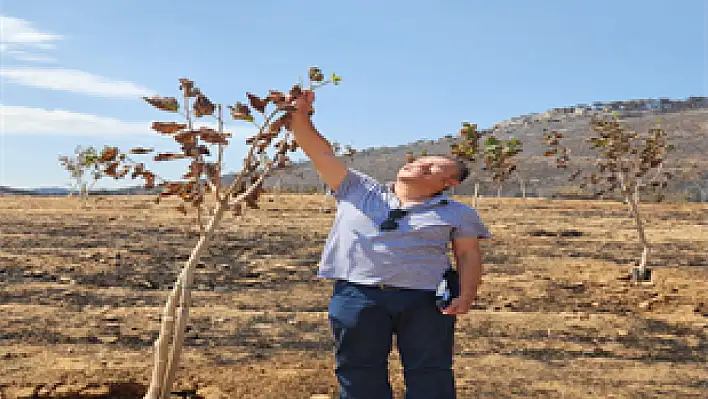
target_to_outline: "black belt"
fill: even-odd
[[[345,280],[338,279],[337,282],[339,282],[365,288],[382,290],[383,291],[399,291],[412,290],[412,288],[399,287],[388,285],[382,283],[368,284],[357,283]]]

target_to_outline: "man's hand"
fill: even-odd
[[[444,309],[443,313],[448,314],[463,314],[468,312],[472,302],[477,296],[477,292],[481,282],[482,268],[478,237],[466,237],[453,239],[453,251],[455,256],[457,269],[460,275],[460,297],[454,299],[448,308]]]
[[[315,100],[315,94],[312,90],[304,89],[298,97],[294,100],[293,104],[294,104],[297,110],[293,113],[295,117],[307,117],[311,115],[314,111],[313,104]]]
[[[457,315],[466,314],[469,310],[472,304],[472,300],[459,297],[458,298],[454,298],[451,302],[449,306],[441,310],[442,313],[448,315]]]

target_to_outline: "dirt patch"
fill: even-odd
[[[626,277],[642,251],[626,206],[622,203],[481,198],[478,210],[495,237],[482,243],[486,275],[472,312],[458,319],[455,366],[459,398],[550,398],[645,397],[708,398],[708,232],[708,207],[700,204],[654,204],[643,206],[655,281],[635,286]],[[141,398],[152,371],[152,345],[158,334],[161,310],[168,292],[197,238],[184,224],[191,219],[171,210],[170,204],[155,205],[146,197],[106,197],[82,211],[76,199],[23,197],[4,197],[0,203],[0,353],[0,398]],[[174,391],[211,398],[288,398],[335,397],[337,391],[326,310],[332,286],[315,278],[318,257],[334,215],[323,211],[323,196],[291,195],[264,204],[238,221],[229,215],[197,269],[185,347]],[[403,398],[403,381],[398,355],[393,351],[390,370],[396,397]]]

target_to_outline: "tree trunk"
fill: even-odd
[[[476,208],[478,204],[479,192],[479,183],[477,182],[475,182],[474,190],[473,205]]]
[[[80,187],[80,194],[81,206],[83,207],[87,207],[88,205],[88,188],[87,183],[82,181]]]
[[[636,281],[646,281],[650,279],[649,272],[646,266],[648,258],[649,248],[645,235],[643,223],[639,210],[639,206],[638,183],[633,184],[623,173],[619,173],[618,176],[624,196],[624,201],[629,205],[630,211],[635,220],[635,224],[638,232],[639,239],[643,248],[641,259],[638,267],[632,269],[632,280]],[[633,186],[633,189],[628,188]]]
[[[638,267],[638,271],[640,276],[646,276],[647,272],[646,264],[648,259],[649,247],[646,239],[643,222],[640,215],[638,207],[638,199],[636,193],[631,198],[628,194],[625,198],[628,202],[630,207],[630,210],[634,218],[639,238],[643,248],[641,259]],[[643,280],[645,278],[640,278]]]
[[[221,198],[222,179],[223,167],[223,163],[224,145],[219,142],[218,147],[217,166],[216,164],[217,174],[218,178],[217,179],[215,193],[215,197],[217,200]],[[217,110],[218,132],[223,135],[223,110],[222,104],[217,104]]]
[[[322,199],[321,212],[325,212],[328,208],[327,206],[328,196],[328,187],[327,185],[324,181],[322,184]]]
[[[500,184],[497,188],[497,198],[500,198],[501,196],[502,191],[502,187]]]
[[[192,251],[169,296],[163,311],[160,333],[154,345],[154,367],[150,385],[144,399],[167,399],[174,381],[183,345],[185,330],[189,314],[189,308],[191,304],[191,288],[194,271],[203,251],[209,243],[225,212],[228,207],[230,195],[240,179],[236,178],[222,199],[217,203],[214,215],[209,222],[196,245]],[[262,183],[269,170],[265,170],[259,179],[234,201],[239,203]],[[176,306],[179,302],[179,313],[176,313]],[[173,341],[170,347],[170,337]]]
[[[526,199],[526,189],[525,180],[522,179],[520,182],[522,194],[522,198]]]

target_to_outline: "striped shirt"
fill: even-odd
[[[462,203],[450,199],[443,194],[434,197],[423,203],[404,207],[393,191],[393,183],[381,184],[371,177],[352,169],[348,169],[346,176],[334,194],[337,206],[334,222],[324,247],[319,266],[318,278],[339,279],[361,284],[382,284],[399,287],[427,290],[435,290],[445,270],[450,267],[449,244],[453,239],[469,237],[488,238],[492,236],[474,209]],[[391,231],[382,231],[379,227],[388,217],[391,209],[405,209],[408,213],[402,218],[397,220],[398,228]]]

